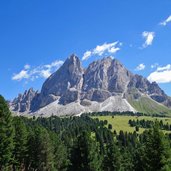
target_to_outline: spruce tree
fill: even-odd
[[[1,95],[0,97],[0,171],[3,171],[10,170],[11,165],[12,161],[13,143],[13,134],[12,119],[11,114],[5,100]]]
[[[144,170],[156,171],[167,170],[171,170],[171,156],[169,143],[165,136],[163,132],[159,131],[159,126],[158,122],[155,122],[153,129],[149,130],[146,136],[146,140],[144,148]]]
[[[49,135],[46,129],[43,128],[39,126],[36,126],[29,136],[28,146],[29,148],[29,156],[27,160],[27,164],[28,170],[46,171],[50,171],[54,169],[54,164],[53,146]]]
[[[22,120],[18,117],[15,117],[13,123],[15,132],[14,135],[14,146],[15,146],[13,154],[14,156],[13,169],[17,170],[17,169],[21,170],[25,169],[25,163],[27,155],[27,130],[25,125]]]
[[[106,153],[104,159],[103,166],[103,170],[106,171],[114,171],[121,170],[121,155],[118,147],[115,144],[113,140],[112,142],[111,142],[107,144],[106,145]]]
[[[68,167],[68,166],[70,163],[68,157],[67,149],[64,145],[63,143],[59,138],[56,133],[52,133],[51,132],[50,137],[52,141],[53,148],[54,160],[53,158],[54,162],[54,165],[55,171],[66,171]]]
[[[100,171],[101,169],[102,160],[99,153],[99,147],[97,143],[90,137],[90,133],[84,132],[82,132],[78,137],[71,152],[71,166],[69,170],[73,171],[77,170],[78,171]]]

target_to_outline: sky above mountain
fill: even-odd
[[[127,1],[123,0],[88,0],[84,1],[76,0],[53,0],[49,1],[43,0],[2,0],[0,3],[0,19],[1,23],[0,32],[0,57],[1,61],[0,66],[0,93],[8,99],[12,99],[20,93],[31,87],[40,90],[43,82],[50,74],[54,72],[60,67],[67,57],[74,53],[78,55],[84,67],[87,67],[90,62],[106,56],[110,56],[116,58],[128,68],[131,72],[142,75],[151,81],[156,81],[165,92],[171,96],[171,5],[171,0],[150,0],[142,0],[144,1],[131,0]]]

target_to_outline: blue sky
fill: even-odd
[[[0,92],[5,98],[10,99],[14,98],[19,93],[31,87],[40,90],[42,84],[47,76],[51,73],[55,71],[70,54],[75,53],[79,56],[82,62],[85,67],[92,61],[108,55],[111,55],[119,60],[132,72],[145,76],[151,81],[157,81],[161,87],[169,95],[171,95],[171,17],[171,0],[145,0],[141,1],[133,0],[88,0],[84,1],[78,0],[53,0],[49,1],[45,0],[0,0],[0,57],[1,61],[0,66]]]

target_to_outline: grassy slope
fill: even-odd
[[[133,116],[114,116],[114,118],[111,117],[113,116],[96,116],[92,118],[98,118],[100,120],[107,120],[109,125],[109,123],[112,124],[112,129],[117,131],[118,134],[120,130],[123,130],[124,132],[128,131],[126,132],[131,132],[135,131],[135,128],[134,127],[130,127],[128,123],[129,119],[135,120],[139,119],[139,120],[143,119],[147,120],[151,120],[155,121],[156,119],[160,121],[161,120],[163,120],[163,123],[167,123],[167,121],[170,125],[171,123],[171,118],[163,118],[155,117],[139,116],[141,117]],[[139,132],[141,133],[146,129],[141,128],[140,128]],[[169,131],[165,131],[163,132],[167,132]]]
[[[133,107],[138,111],[143,113],[150,114],[160,114],[171,115],[171,109],[170,109],[163,105],[161,105],[153,100],[145,96],[140,97],[138,100],[132,100],[134,99],[130,97],[129,96],[128,101],[131,105]]]

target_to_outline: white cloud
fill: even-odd
[[[155,63],[151,65],[151,69],[157,68],[159,65],[158,63]]]
[[[147,79],[151,82],[155,82],[154,81],[158,83],[170,83],[171,81],[171,64],[169,64],[163,67],[159,67],[155,70],[157,71],[152,72],[148,77]]]
[[[24,80],[22,79],[34,81],[35,79],[42,78],[47,78],[60,67],[63,63],[63,61],[59,61],[57,60],[55,61],[50,64],[38,66],[33,68],[32,69],[30,65],[28,65],[28,64],[24,66],[24,70],[23,68],[19,73],[15,74],[13,74],[12,79],[13,80],[19,81]]]
[[[48,78],[52,73],[51,74],[50,70],[42,70],[40,73],[43,78]]]
[[[90,57],[96,55],[102,56],[103,55],[107,53],[108,55],[111,54],[115,54],[118,50],[119,52],[120,48],[119,46],[122,46],[122,43],[118,42],[114,42],[112,43],[105,43],[101,45],[97,45],[96,48],[95,48],[91,50],[86,51],[83,56],[82,59],[82,60],[86,60]]]
[[[146,66],[142,63],[138,65],[135,70],[138,71],[144,70]]]
[[[19,81],[23,79],[28,79],[29,77],[28,71],[24,70],[21,70],[18,74],[14,74],[14,77],[13,75],[12,80],[18,80]]]
[[[92,52],[90,51],[86,51],[83,56],[82,60],[86,60],[91,56]]]
[[[155,33],[154,32],[150,32],[144,31],[142,34],[142,36],[145,40],[144,45],[143,43],[142,47],[145,48],[150,45],[152,45],[154,37],[155,37]]]
[[[160,23],[160,25],[165,26],[170,22],[171,22],[171,14],[169,17]]]
[[[26,70],[30,69],[30,65],[26,64],[24,67],[25,71]]]
[[[169,64],[163,67],[159,67],[158,66],[157,71],[163,71],[168,70],[166,71],[171,70],[171,64]]]

